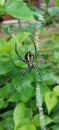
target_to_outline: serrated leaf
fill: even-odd
[[[45,102],[47,107],[48,113],[49,115],[52,109],[53,109],[57,102],[57,98],[54,94],[53,92],[47,92],[45,96]]]
[[[25,113],[25,105],[22,103],[18,103],[20,104],[17,104],[14,110],[14,118],[15,128],[16,128],[24,117]]]

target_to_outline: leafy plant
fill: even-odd
[[[0,15],[8,14],[18,19],[22,19],[26,20],[31,21],[31,23],[24,27],[16,27],[12,25],[8,26],[5,26],[1,25],[2,30],[3,28],[4,33],[8,35],[8,38],[6,39],[2,37],[0,39],[0,129],[3,130],[31,130],[36,130],[41,129],[38,109],[36,105],[36,85],[37,81],[39,83],[42,97],[42,102],[44,113],[45,122],[47,129],[48,130],[53,130],[57,129],[58,130],[59,126],[58,124],[59,122],[59,100],[58,102],[59,94],[59,43],[59,33],[53,34],[55,35],[50,34],[50,30],[48,28],[47,32],[44,28],[45,22],[46,21],[45,17],[46,11],[44,15],[43,12],[38,10],[37,8],[33,8],[29,9],[29,7],[21,0],[22,1],[14,0],[7,0],[6,2],[1,0],[0,5]],[[33,42],[33,40],[37,48],[37,52],[36,59],[34,59],[33,63],[35,68],[36,65],[36,69],[28,69],[25,75],[23,75],[23,80],[20,80],[23,72],[24,70],[27,66],[27,64],[21,61],[18,57],[18,56],[15,51],[15,43],[17,43],[17,50],[20,56],[23,58],[28,51],[31,51],[35,55],[35,51]],[[41,37],[43,34],[43,32],[46,36],[50,37],[51,41],[47,40],[43,44],[39,43],[40,47],[39,49],[38,47],[36,39],[35,41],[36,35],[36,33],[38,28],[38,33],[41,32]],[[49,10],[48,5],[49,4],[49,0],[47,1],[45,0],[47,7],[46,9]],[[52,12],[54,12],[49,14],[51,15],[49,16],[53,16],[54,13],[55,12],[50,10]],[[18,32],[14,35],[13,33],[14,31]],[[36,70],[38,73],[38,75],[36,75]],[[56,0],[56,6],[58,2]],[[37,21],[39,16],[39,22]],[[52,17],[52,18],[54,22],[54,18]],[[34,12],[37,11],[37,13]]]

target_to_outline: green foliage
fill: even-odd
[[[36,127],[39,127],[40,125],[39,114],[36,114],[33,119],[33,122]],[[54,121],[49,117],[50,116],[44,115],[45,123],[47,125],[51,123],[52,122]]]
[[[19,124],[21,123],[23,118],[24,118],[25,112],[25,106],[22,102],[21,104],[17,104],[17,105],[14,111],[14,117],[15,127],[16,127],[15,130]]]
[[[48,8],[48,7],[50,0],[44,0],[46,4],[46,8]]]
[[[0,122],[0,130],[3,130],[2,124]]]
[[[59,0],[55,0],[57,1],[55,3],[58,8],[59,6]]]
[[[53,91],[56,96],[59,96],[59,85],[58,85],[54,87]]]
[[[0,5],[3,6],[5,2],[5,0],[1,0],[3,1],[0,1]]]
[[[57,7],[51,7],[48,9],[48,13],[52,16],[59,16],[59,8]]]
[[[3,5],[2,7],[0,4],[0,16],[4,15],[5,13],[5,6]]]
[[[45,96],[45,100],[48,111],[48,113],[49,115],[51,111],[56,104],[57,102],[57,97],[51,92],[47,92]]]
[[[26,4],[19,0],[20,1],[15,0],[17,1],[14,0],[10,1],[11,0],[7,1],[6,6],[6,13],[10,14],[10,15],[19,19],[32,20],[34,21],[34,19],[31,13],[31,12],[26,5]],[[16,9],[16,10],[15,11],[15,9]]]
[[[23,20],[31,21],[32,23],[24,27],[14,26],[15,25],[5,26],[1,25],[1,27],[8,38],[7,39],[2,37],[0,37],[0,129],[3,130],[40,130],[40,115],[38,109],[36,105],[36,85],[37,81],[39,83],[42,97],[42,102],[44,113],[45,124],[47,128],[47,130],[58,130],[59,128],[59,99],[59,50],[59,33],[53,34],[55,35],[50,34],[51,29],[45,30],[44,31],[44,26],[48,23],[52,21],[54,25],[58,25],[54,18],[55,16],[59,16],[59,11],[58,0],[56,0],[56,6],[58,7],[54,7],[48,8],[48,7],[50,0],[45,0],[46,4],[46,11],[43,12],[35,7],[31,6],[30,8],[21,0],[7,0],[6,2],[3,0],[1,1],[0,2],[0,15],[3,16],[4,14],[8,14],[18,19]],[[26,74],[23,74],[24,69],[26,69],[27,64],[20,60],[20,57],[16,54],[15,49],[15,44],[17,44],[17,50],[19,55],[24,59],[25,54],[29,51],[31,51],[34,55],[35,53],[33,42],[33,39],[35,43],[35,35],[36,29],[40,30],[42,36],[42,32],[52,40],[46,40],[46,42],[43,41],[43,44],[40,44],[40,48],[37,48],[37,54],[36,59],[34,56],[34,61],[33,63],[35,67],[35,69],[31,69],[29,68],[26,72]],[[18,32],[15,35],[11,36],[11,31],[13,35],[13,31],[14,31]],[[38,74],[37,78],[36,76],[36,70]],[[23,75],[23,79],[21,79],[22,75]],[[39,17],[39,21],[37,21],[38,19]]]

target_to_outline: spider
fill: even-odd
[[[34,47],[34,55],[31,51],[27,51],[23,59],[19,54],[17,50],[17,43],[15,43],[15,51],[19,58],[19,60],[27,64],[27,66],[22,73],[20,79],[21,84],[23,80],[23,78],[26,72],[30,69],[30,70],[35,69],[36,71],[36,68],[34,64],[35,59],[37,59],[37,48],[35,44],[34,40],[32,40]]]
[[[32,40],[34,47],[34,55],[31,51],[27,51],[23,59],[19,54],[17,50],[17,44],[15,44],[15,51],[19,58],[19,60],[27,64],[27,66],[22,73],[21,78],[20,76],[20,81],[22,81],[25,73],[30,69],[30,70],[35,69],[35,70],[37,73],[38,76],[39,74],[40,82],[42,81],[41,75],[41,71],[43,74],[44,70],[42,70],[38,63],[37,58],[38,60],[38,52],[37,48],[33,39]],[[34,63],[35,61],[35,65]]]
[[[34,67],[33,62],[34,64],[34,60],[36,57],[37,53],[37,49],[35,44],[33,40],[32,40],[34,45],[35,53],[34,55],[31,51],[27,51],[23,59],[19,54],[17,50],[17,44],[15,44],[15,51],[19,58],[19,60],[27,64],[27,68],[25,68],[24,73],[28,68],[33,69]]]

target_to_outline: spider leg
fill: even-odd
[[[37,50],[34,40],[32,38],[33,46],[34,44],[35,54],[35,59],[37,56]]]
[[[27,66],[22,73],[21,78],[20,76],[21,83],[22,81],[24,77],[24,76],[28,70],[30,68]]]
[[[15,51],[18,56],[20,60],[26,63],[25,59],[22,58],[19,54],[17,50],[17,44],[15,42]]]

